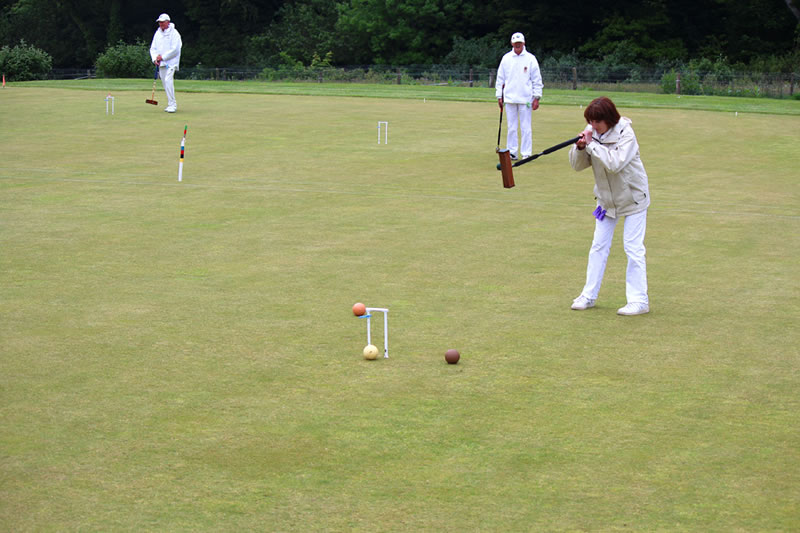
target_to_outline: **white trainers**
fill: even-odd
[[[177,108],[176,106],[169,106],[165,108],[164,111],[168,113],[172,113],[176,112]]]
[[[589,308],[594,307],[596,300],[594,299],[590,299],[582,295],[581,295],[572,301],[571,310],[585,310]]]
[[[647,303],[637,302],[631,302],[626,305],[618,310],[616,314],[626,316],[631,316],[645,314],[649,312],[649,306]]]

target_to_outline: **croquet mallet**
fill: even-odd
[[[500,161],[497,165],[497,170],[501,170],[502,174],[503,184],[504,188],[511,188],[515,186],[513,174],[513,168],[530,162],[538,158],[576,143],[582,136],[580,136],[570,139],[546,149],[539,153],[525,158],[512,164],[510,158],[510,154],[508,150],[499,150],[498,153]]]
[[[158,105],[158,103],[154,98],[157,80],[159,75],[159,68],[157,65],[155,68],[154,76],[154,80],[152,90],[151,99],[146,99],[145,102],[149,104],[156,105]]]

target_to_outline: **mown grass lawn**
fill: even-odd
[[[621,110],[634,121],[653,194],[647,237],[651,314],[623,319],[614,313],[624,302],[625,257],[617,235],[597,308],[581,313],[568,309],[582,285],[593,225],[592,177],[571,170],[563,150],[515,170],[517,187],[505,191],[495,168],[498,110],[490,90],[445,99],[399,91],[390,97],[232,93],[183,91],[178,81],[179,112],[171,116],[148,104],[149,84],[115,82],[116,114],[104,114],[108,85],[70,89],[10,84],[0,99],[0,530],[270,530],[279,531],[792,530],[800,520],[800,354],[798,350],[800,218],[796,101],[769,101],[772,112],[747,113],[739,99],[704,100],[709,110],[663,108],[660,97],[639,95]],[[583,127],[581,109],[596,93],[555,94],[534,116],[534,146],[541,149],[573,136]],[[350,313],[355,301],[390,309],[390,359],[364,361],[365,324]],[[188,128],[183,182],[177,183],[179,145],[185,124]],[[389,121],[389,144],[376,144],[376,121]],[[459,365],[444,363],[447,348],[461,351]],[[380,345],[383,327],[373,320],[373,341]]]

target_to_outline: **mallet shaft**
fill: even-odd
[[[578,136],[558,144],[546,149],[539,153],[523,159],[514,163],[512,166],[515,167],[522,165],[534,160],[543,155],[546,155],[553,152],[576,143],[582,136]]]

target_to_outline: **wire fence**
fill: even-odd
[[[800,93],[800,73],[742,72],[727,71],[722,73],[669,69],[647,69],[635,65],[609,66],[594,64],[571,66],[549,66],[545,64],[541,66],[544,85],[550,88],[579,90],[586,89],[637,92],[743,96],[778,98],[797,97]],[[408,66],[360,65],[342,67],[320,66],[285,66],[261,68],[245,67],[183,67],[176,75],[176,79],[234,81],[345,83],[368,83],[422,85],[439,85],[493,88],[496,80],[496,69],[443,65],[414,65]],[[95,69],[53,69],[50,79],[78,79],[95,77]]]

